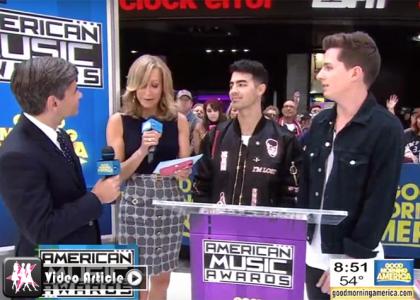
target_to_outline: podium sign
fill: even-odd
[[[246,216],[238,216],[216,215],[204,218],[199,215],[192,215],[190,219],[191,225],[190,244],[192,283],[192,299],[236,299],[240,298],[259,299],[303,299],[305,262],[306,224],[304,220],[295,220],[264,218],[254,218]]]
[[[305,276],[306,232],[308,222],[335,225],[345,218],[346,212],[338,211],[310,210],[267,207],[256,207],[164,201],[154,200],[155,205],[181,209],[190,215],[190,245],[192,288],[192,299],[209,300],[220,300],[247,299],[270,300],[274,299],[289,300],[303,300]]]

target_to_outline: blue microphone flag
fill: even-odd
[[[155,119],[153,118],[149,118],[147,121],[143,122],[142,127],[142,132],[148,131],[150,130],[154,130],[159,133],[162,133],[163,129],[163,124]]]

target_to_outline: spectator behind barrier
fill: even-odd
[[[413,114],[411,125],[411,130],[405,132],[404,135],[405,142],[404,161],[418,164],[420,160],[420,112],[418,112]]]

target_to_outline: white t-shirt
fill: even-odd
[[[296,130],[296,125],[293,123],[285,123],[286,126],[289,131],[294,132],[295,128]]]
[[[307,242],[306,253],[306,264],[311,267],[323,270],[325,271],[329,269],[330,259],[338,259],[351,258],[344,254],[331,254],[323,253],[321,247],[321,227],[318,223],[315,228],[312,240],[312,243]],[[334,159],[334,142],[336,135],[334,132],[333,139],[332,148],[325,165],[325,179],[323,189],[320,209],[324,208],[323,207],[325,188],[332,170]],[[374,258],[380,259],[384,259],[384,252],[383,247],[380,242],[374,251],[378,251],[377,256]]]
[[[250,135],[242,135],[241,138],[242,143],[246,146],[248,146],[250,137],[252,136]]]

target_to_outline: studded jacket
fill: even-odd
[[[337,226],[321,225],[321,247],[323,253],[344,254],[356,258],[371,258],[376,256],[374,250],[379,243],[393,211],[403,154],[403,134],[401,125],[398,119],[377,103],[373,96],[369,95],[355,116],[336,136],[333,141],[334,124],[336,117],[336,108],[325,110],[316,116],[312,122],[307,141],[304,147],[302,175],[300,179],[298,206],[304,208],[334,210],[343,210],[348,212],[348,216]],[[334,158],[331,172],[324,188],[326,161],[332,149]],[[310,242],[315,228],[311,224],[308,228],[308,238]]]
[[[193,195],[194,201],[199,202],[262,206],[294,207],[296,199],[296,190],[301,158],[301,150],[296,139],[293,134],[272,121],[262,117],[257,125],[255,130],[250,138],[247,147],[242,143],[240,125],[236,119],[224,122],[220,124],[206,135],[202,143],[202,150],[203,156],[198,163],[198,172],[194,182]]]

